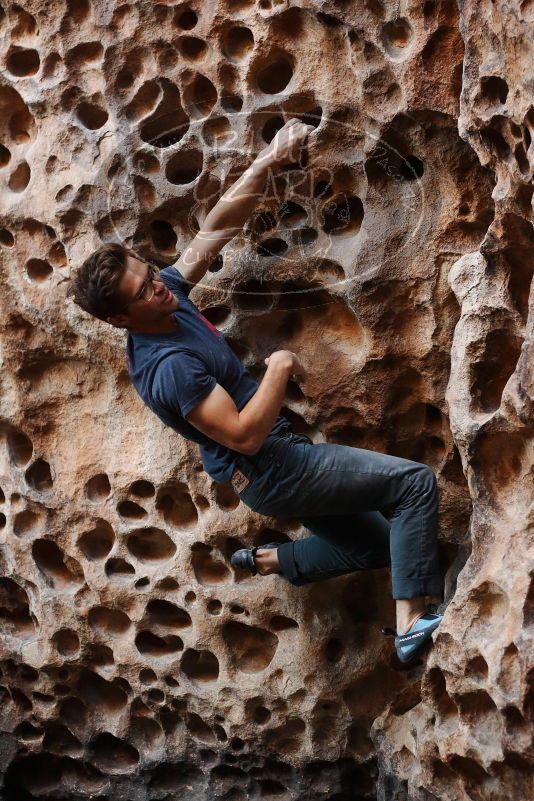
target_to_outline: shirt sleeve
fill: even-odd
[[[177,268],[173,266],[170,266],[160,270],[160,275],[164,283],[172,292],[188,296],[192,287]]]
[[[185,418],[193,408],[211,393],[217,382],[215,377],[208,373],[205,365],[198,356],[185,352],[169,354],[158,366],[154,383],[154,395],[166,408],[179,414]]]

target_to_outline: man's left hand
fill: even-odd
[[[285,124],[277,133],[269,145],[262,150],[257,157],[256,161],[260,163],[264,163],[268,166],[275,167],[297,162],[299,157],[299,151],[304,145],[308,137],[314,129],[314,126],[306,124],[295,118],[290,118]]]

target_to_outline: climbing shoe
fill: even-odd
[[[255,546],[250,549],[240,549],[233,553],[230,560],[232,566],[241,569],[248,570],[253,575],[258,574],[255,557],[258,550],[278,548],[281,543],[269,543],[263,545]]]
[[[382,629],[382,632],[387,635],[394,635],[396,652],[401,663],[405,664],[410,662],[418,656],[422,648],[430,639],[433,631],[438,627],[444,615],[427,612],[418,619],[406,633],[399,635],[393,630],[389,628]]]

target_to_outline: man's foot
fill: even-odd
[[[418,618],[414,624],[404,634],[396,634],[395,639],[395,646],[398,658],[404,664],[408,663],[417,656],[425,643],[430,639],[432,634],[442,621],[443,615],[427,612]]]
[[[260,574],[261,575],[267,575],[259,571],[256,561],[256,554],[258,550],[277,549],[280,543],[269,543],[264,545],[254,547],[250,549],[240,549],[232,554],[230,561],[233,566],[242,569],[249,570],[252,575]]]

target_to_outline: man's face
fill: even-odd
[[[175,311],[179,305],[179,299],[167,289],[162,280],[155,278],[152,282],[150,279],[153,274],[150,269],[150,265],[128,254],[126,258],[125,270],[118,286],[119,299],[124,303],[125,309],[122,313],[108,317],[108,322],[116,326],[129,329],[157,323],[163,320]]]

